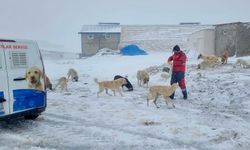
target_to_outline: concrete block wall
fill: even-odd
[[[169,50],[171,51],[174,45],[179,44],[182,49],[186,49],[188,48],[188,44],[187,39],[190,34],[197,31],[212,27],[209,25],[158,25],[124,25],[122,26],[121,41],[119,47],[120,48],[126,45],[131,44],[135,44],[144,49],[147,51],[162,51]]]
[[[237,43],[238,43],[237,45],[237,49],[236,56],[249,56],[250,54],[250,23],[241,23],[243,24],[239,24]]]
[[[238,23],[231,23],[227,24],[217,25],[215,29],[215,52],[217,55],[221,55],[225,49],[229,50],[230,56],[234,56],[238,57],[242,56],[246,56],[250,55],[250,24],[248,23],[236,22]]]

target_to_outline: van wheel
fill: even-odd
[[[31,115],[27,115],[23,117],[28,120],[32,120],[36,119],[39,115],[37,114],[33,114]]]

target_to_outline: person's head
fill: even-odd
[[[173,48],[173,52],[179,52],[180,51],[180,47],[177,45],[176,44]]]

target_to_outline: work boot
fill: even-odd
[[[183,95],[183,99],[185,99],[186,101],[187,97],[187,93],[186,89],[184,90],[182,90]]]

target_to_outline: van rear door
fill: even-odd
[[[7,72],[9,79],[8,81],[10,94],[10,103],[9,101],[10,109],[10,113],[14,112],[18,112],[41,107],[45,106],[45,97],[46,93],[42,90],[39,90],[28,87],[28,82],[25,77],[26,71],[31,67],[35,66],[39,68],[42,72],[43,68],[41,58],[37,44],[34,42],[15,42],[8,46],[9,43],[3,43],[6,44],[5,54],[7,59],[6,62],[7,68]],[[43,81],[41,76],[41,84],[43,84],[44,85]]]
[[[0,42],[0,78],[1,76],[0,83],[0,116],[9,114],[10,109],[9,104],[10,99],[9,96],[8,80],[7,71],[5,55],[4,47],[2,42]]]

